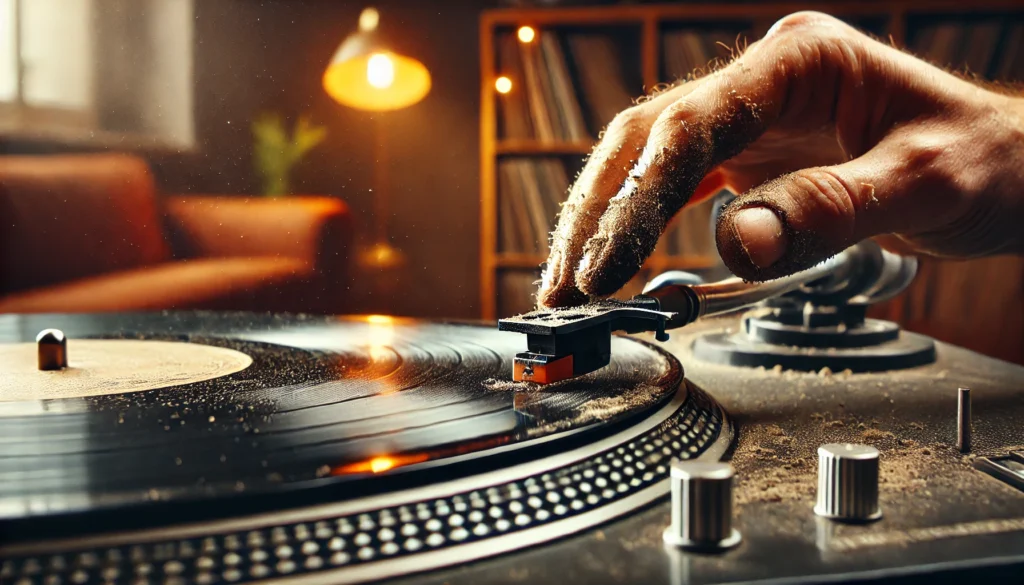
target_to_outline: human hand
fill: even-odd
[[[702,78],[675,87],[621,113],[612,121],[573,187],[559,219],[537,300],[544,306],[567,306],[614,293],[636,274],[674,214],[685,204],[699,201],[725,187],[742,194],[727,207],[717,226],[717,246],[726,265],[737,276],[757,281],[780,277],[809,267],[863,239],[882,235],[906,249],[939,255],[965,257],[1024,251],[1024,99],[984,89],[866,36],[825,14],[806,12],[785,17],[732,63]]]

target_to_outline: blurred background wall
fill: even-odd
[[[320,76],[341,40],[354,30],[364,3],[332,0],[202,0],[194,2],[192,40],[195,134],[194,147],[177,152],[163,148],[138,150],[150,161],[161,189],[168,193],[255,194],[260,184],[253,167],[250,121],[262,111],[274,111],[291,120],[308,113],[314,122],[328,127],[327,140],[296,168],[293,189],[296,193],[333,195],[344,198],[358,219],[371,216],[374,160],[374,115],[339,106],[324,92]],[[433,79],[432,91],[421,103],[383,115],[389,148],[388,166],[393,215],[389,228],[396,245],[409,255],[408,268],[396,274],[383,299],[354,298],[353,310],[389,311],[404,315],[468,318],[478,317],[479,63],[478,17],[481,11],[498,3],[477,0],[386,0],[372,3],[404,33],[411,52],[429,68]],[[0,153],[36,153],[82,149],[57,140],[0,138]],[[103,109],[123,113],[144,90],[128,76],[104,84],[103,94],[123,97]],[[119,26],[148,28],[153,9],[127,0],[96,0],[126,4]],[[355,281],[352,286],[365,294],[362,283]],[[368,221],[356,222],[365,229]]]

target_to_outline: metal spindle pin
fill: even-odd
[[[864,522],[879,519],[882,514],[878,502],[879,460],[879,451],[872,446],[853,444],[827,444],[819,447],[818,452],[819,458],[817,499],[814,511],[817,515],[832,519],[857,522]]]
[[[960,387],[958,390],[958,409],[957,432],[957,446],[960,452],[967,453],[971,451],[971,402],[970,389],[965,387]]]
[[[37,361],[38,369],[44,371],[60,370],[68,367],[67,350],[67,341],[63,331],[56,329],[45,329],[38,334],[36,338],[37,346]]]
[[[666,543],[686,549],[702,551],[716,551],[736,546],[741,540],[740,533],[733,528],[733,487],[734,471],[730,464],[722,463],[678,461],[672,463],[670,475],[671,495],[671,524],[665,531],[663,536]]]

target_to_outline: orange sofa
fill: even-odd
[[[347,205],[336,197],[303,197],[272,199],[222,196],[158,196],[148,164],[135,156],[104,155],[0,156],[0,312],[79,312],[181,309],[212,309],[332,313],[345,311],[353,223]]]

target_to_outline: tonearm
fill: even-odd
[[[760,309],[745,319],[742,335],[707,341],[694,349],[698,357],[736,365],[777,365],[798,369],[818,369],[823,362],[833,369],[896,369],[934,360],[933,344],[919,340],[914,348],[895,348],[889,343],[900,339],[900,328],[890,323],[865,319],[867,306],[895,297],[911,283],[917,271],[917,259],[894,254],[867,240],[807,270],[768,282],[747,282],[735,277],[707,284],[689,273],[669,272],[652,279],[641,294],[625,301],[609,299],[571,308],[538,310],[498,321],[500,330],[526,333],[528,350],[514,357],[514,380],[550,383],[585,374],[609,364],[612,332],[637,333],[651,331],[660,342],[668,339],[667,330],[681,327],[702,319],[761,304]],[[828,358],[818,356],[814,349],[827,350]],[[854,350],[845,356],[836,349]]]

